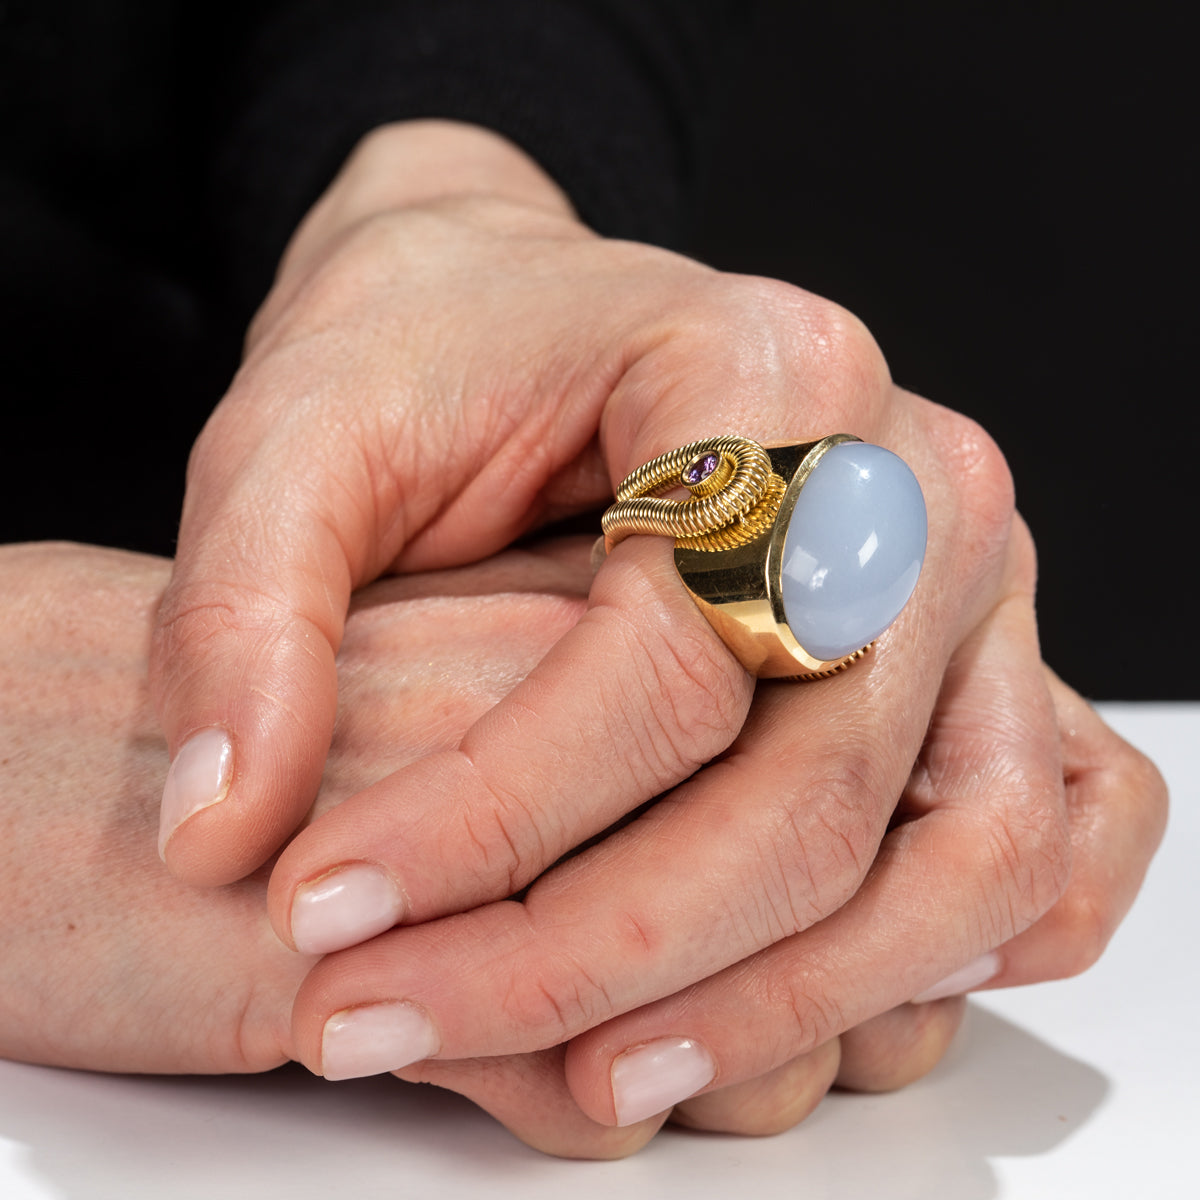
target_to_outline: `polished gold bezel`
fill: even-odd
[[[786,530],[802,487],[825,453],[835,445],[862,440],[850,434],[835,434],[818,441],[766,448],[774,473],[787,482],[778,513],[769,527],[751,541],[731,549],[711,550],[677,547],[674,553],[679,575],[703,613],[747,670],[759,677],[820,677],[835,673],[860,657],[868,647],[833,661],[817,658],[802,647],[785,620],[782,592],[782,562]]]

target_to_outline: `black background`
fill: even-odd
[[[996,437],[1013,467],[1019,505],[1038,540],[1041,568],[1039,607],[1045,657],[1070,683],[1094,698],[1197,698],[1200,669],[1192,632],[1196,603],[1196,389],[1189,359],[1195,340],[1195,75],[1184,6],[1006,5],[843,3],[829,5],[763,0],[740,75],[731,82],[705,179],[692,252],[721,267],[786,279],[848,306],[874,331],[898,383],[975,417]],[[0,319],[3,323],[0,540],[56,536],[170,552],[182,491],[182,464],[200,423],[235,366],[240,328],[211,327],[214,312],[149,254],[137,265],[79,234],[78,212],[158,213],[172,230],[188,217],[150,191],[154,174],[86,177],[69,191],[67,213],[6,169],[41,126],[22,117],[27,87],[0,76],[9,105],[0,170]],[[50,96],[72,120],[80,109],[73,74],[57,67],[42,71]],[[157,109],[146,103],[144,126],[107,130],[113,138],[154,135]],[[126,157],[171,175],[133,144]]]
[[[1194,256],[1196,101],[1182,22],[1142,7],[1121,14],[1108,5],[995,6],[870,4],[800,5],[768,0],[728,107],[693,250],[723,268],[783,278],[840,302],[863,319],[879,341],[897,383],[977,418],[996,437],[1013,466],[1018,502],[1040,546],[1039,612],[1045,657],[1070,683],[1094,698],[1196,698],[1198,662],[1192,632],[1196,611],[1196,388],[1190,362],[1196,327]]]

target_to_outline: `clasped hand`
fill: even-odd
[[[837,306],[780,283],[727,277],[667,252],[595,238],[532,163],[490,133],[436,122],[383,130],[366,141],[299,231],[248,340],[246,362],[194,451],[176,564],[155,619],[151,681],[174,761],[163,801],[161,849],[179,879],[208,886],[251,876],[277,852],[266,899],[278,939],[312,957],[275,1050],[334,1078],[394,1069],[465,1090],[532,1142],[565,1153],[621,1153],[644,1141],[668,1114],[704,1127],[761,1132],[799,1120],[836,1077],[849,1086],[894,1086],[927,1067],[947,1041],[967,987],[1012,985],[1079,971],[1097,955],[1132,899],[1163,827],[1164,795],[1157,773],[1040,664],[1033,607],[1035,560],[1001,453],[973,422],[896,388],[868,332]],[[892,448],[914,468],[927,498],[931,534],[924,574],[911,603],[866,664],[818,685],[754,684],[682,591],[665,541],[633,537],[590,579],[559,549],[540,552],[553,602],[499,564],[469,568],[557,518],[602,506],[618,478],[661,451],[711,433],[738,432],[765,442],[802,441],[841,429]],[[448,667],[428,653],[445,611],[403,591],[430,569],[455,601],[502,577],[486,632]],[[427,697],[413,707],[438,735],[381,751],[369,721],[354,718],[354,671],[370,669],[374,704],[418,677]],[[410,607],[384,662],[361,666],[375,578]]]

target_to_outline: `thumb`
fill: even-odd
[[[211,886],[239,879],[263,864],[303,819],[317,793],[336,714],[336,655],[357,570],[347,558],[368,536],[352,519],[324,507],[320,489],[302,485],[320,472],[314,463],[310,472],[293,456],[289,472],[273,469],[258,455],[230,455],[222,465],[220,420],[203,434],[193,455],[174,571],[160,604],[151,646],[150,685],[172,757],[161,806],[159,851],[173,874],[189,882]]]

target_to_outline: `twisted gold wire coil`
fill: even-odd
[[[841,673],[870,654],[876,643],[872,642],[860,649],[854,651],[825,669],[804,672],[789,677],[798,682],[814,681],[833,677]]]
[[[726,549],[749,542],[768,528],[776,515],[787,483],[773,472],[770,457],[758,443],[734,434],[695,441],[651,460],[628,476],[617,489],[616,498],[600,521],[609,547],[633,533],[671,536],[679,547],[707,550]],[[689,484],[682,474],[703,456],[717,454],[721,462],[699,482]],[[687,500],[674,500],[660,494],[682,487],[692,493]]]

